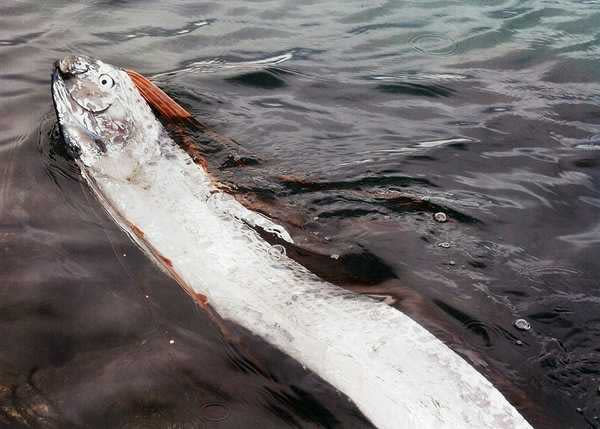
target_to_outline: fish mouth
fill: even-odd
[[[54,66],[57,71],[65,78],[79,74],[82,74],[86,72],[90,69],[90,65],[94,60],[88,57],[82,56],[78,56],[70,55],[55,61]]]
[[[75,105],[81,107],[70,95],[65,83],[62,75],[59,69],[55,68],[52,73],[51,78],[52,97],[55,110],[59,119],[59,123],[67,119],[66,115],[69,113],[74,113]]]
[[[55,68],[51,75],[51,89],[53,105],[58,121],[58,127],[68,155],[77,159],[81,152],[81,148],[76,143],[71,140],[65,130],[65,121],[67,120],[69,113],[69,109],[73,107],[72,103],[69,107],[69,103],[75,102],[69,96],[67,99],[67,91],[63,80],[57,68]]]

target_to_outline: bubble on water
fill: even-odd
[[[229,417],[230,413],[229,408],[225,404],[219,403],[207,403],[202,406],[200,412],[203,419],[210,422],[221,422],[225,420]]]
[[[277,244],[278,245],[274,245],[269,248],[269,255],[275,259],[280,259],[287,254],[284,246]]]
[[[457,46],[456,42],[446,35],[439,33],[427,33],[416,36],[410,40],[410,43],[415,50],[423,54],[442,56],[446,56],[454,54],[457,50]]]
[[[531,329],[531,325],[530,324],[527,320],[523,319],[517,319],[514,323],[514,325],[517,329],[527,331]]]
[[[338,260],[340,256],[339,254],[332,254],[330,257],[335,260]]]
[[[446,214],[443,212],[438,212],[434,214],[434,220],[441,223],[447,222],[448,218]]]
[[[438,244],[438,247],[445,248],[449,248],[451,247],[451,243],[447,242],[442,242]]]

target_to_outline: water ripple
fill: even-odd
[[[449,56],[455,54],[458,48],[458,44],[448,36],[440,33],[427,33],[414,36],[409,42],[416,51],[423,54],[438,56]]]
[[[258,71],[270,68],[279,69],[279,65],[294,58],[294,52],[286,52],[286,53],[262,59],[248,61],[230,62],[220,58],[216,58],[208,60],[193,62],[184,67],[177,69],[152,75],[152,79],[159,79],[176,75],[182,73],[211,73],[228,72],[237,74],[250,71]],[[280,69],[284,72],[288,71],[285,69]]]
[[[190,22],[181,27],[173,29],[168,29],[161,27],[146,26],[133,29],[122,32],[103,32],[93,33],[93,35],[111,42],[123,42],[134,39],[146,37],[162,38],[169,37],[174,37],[190,33],[202,27],[209,25],[215,21],[214,19],[210,20],[203,20]]]
[[[26,44],[38,38],[43,36],[46,32],[34,32],[14,38],[10,39],[0,39],[0,46],[14,46]]]

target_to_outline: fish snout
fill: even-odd
[[[54,63],[55,68],[63,77],[67,77],[87,72],[90,68],[90,62],[89,58],[82,56],[77,56],[71,55],[59,60]]]

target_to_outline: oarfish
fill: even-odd
[[[351,398],[364,414],[380,429],[523,429],[532,427],[489,381],[451,349],[403,313],[381,302],[344,290],[321,279],[262,238],[259,230],[269,232],[288,242],[294,241],[285,228],[267,217],[247,208],[215,184],[209,173],[175,142],[155,116],[126,71],[94,59],[72,55],[57,62],[52,80],[53,98],[64,141],[74,155],[84,178],[115,221],[201,305],[209,305],[221,316],[249,329],[294,358]]]

